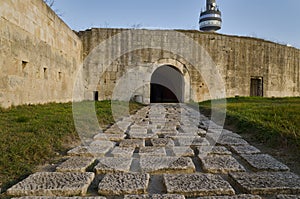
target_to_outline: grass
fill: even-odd
[[[0,182],[2,189],[6,189],[35,171],[38,165],[41,165],[65,154],[67,150],[74,146],[74,143],[79,143],[80,139],[75,130],[72,111],[72,103],[56,104],[53,103],[44,105],[30,105],[14,107],[7,109],[0,109],[0,164]],[[105,128],[115,122],[111,110],[111,101],[95,102],[95,108],[100,126]],[[130,103],[130,113],[134,112],[142,106],[135,103]],[[119,111],[125,110],[127,104],[120,102],[116,102]],[[92,102],[84,102],[82,107],[90,107]]]
[[[238,97],[236,98],[228,98],[226,104],[216,101],[215,106],[216,109],[221,109],[225,107],[227,109],[226,116],[226,125],[234,127],[238,133],[248,133],[259,142],[266,144],[269,146],[278,148],[282,147],[290,149],[298,155],[300,154],[300,98],[266,98],[244,97]],[[199,103],[200,110],[208,115],[211,110],[211,101],[208,101]]]

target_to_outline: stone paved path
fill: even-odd
[[[186,198],[213,199],[255,199],[264,198],[293,199],[300,198],[300,177],[289,171],[288,167],[267,154],[263,154],[256,148],[250,145],[238,135],[227,130],[213,123],[196,111],[183,104],[158,104],[145,107],[129,118],[123,118],[104,132],[95,136],[93,142],[88,146],[79,146],[69,151],[70,158],[58,166],[55,172],[44,172],[36,173],[9,189],[7,193],[12,196],[31,199],[46,198],[82,198],[99,199],[110,198],[143,199],[151,198],[156,199],[182,199]],[[218,132],[222,132],[221,136]]]

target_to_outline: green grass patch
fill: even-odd
[[[281,147],[290,148],[296,154],[300,154],[300,98],[267,98],[245,97],[239,97],[235,98],[228,98],[226,103],[218,103],[218,100],[213,101],[215,109],[220,109],[227,108],[226,117],[226,125],[235,126],[238,133],[248,133],[253,135],[252,137],[258,141],[266,144],[272,147]],[[199,103],[200,110],[208,115],[210,114],[212,110],[211,106],[212,102],[210,101],[207,101]]]
[[[74,143],[78,143],[80,140],[78,135],[75,130],[71,103],[57,104],[53,103],[44,105],[30,105],[14,107],[7,109],[0,109],[0,157],[0,184],[4,190],[13,184],[29,175],[35,171],[37,165],[41,165],[54,159],[66,153]],[[82,102],[84,111],[90,111],[91,107],[96,111],[98,120],[101,127],[105,128],[114,123],[114,119],[111,110],[111,101],[104,101],[100,102],[96,102],[93,107],[93,102]],[[140,104],[130,103],[129,108],[131,114],[137,110],[142,107]],[[120,111],[125,110],[128,104],[121,102],[116,102]],[[90,109],[84,109],[86,106]]]

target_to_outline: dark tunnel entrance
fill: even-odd
[[[150,99],[151,104],[152,103],[180,103],[184,101],[183,95],[184,93],[184,80],[183,76],[180,71],[175,68],[172,66],[165,65],[160,67],[152,74],[151,80]]]

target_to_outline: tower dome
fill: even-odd
[[[221,16],[221,12],[218,7],[216,3],[216,0],[206,0],[206,10],[201,12],[199,22],[201,32],[202,31],[204,31],[213,32],[218,30],[221,29],[222,21]]]

